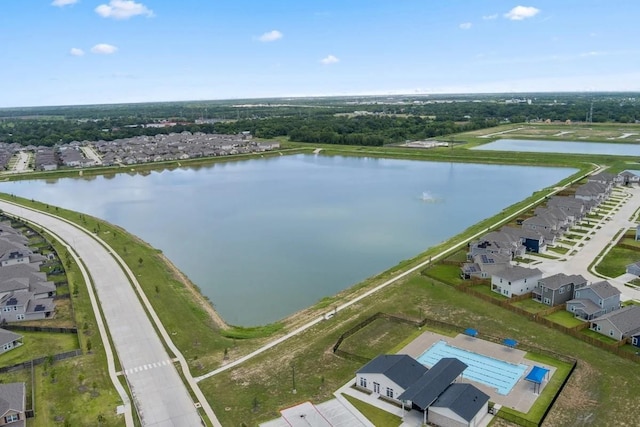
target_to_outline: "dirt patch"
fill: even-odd
[[[597,386],[601,373],[597,371],[590,365],[580,361],[573,374],[545,420],[544,425],[553,426],[559,425],[568,426],[581,426],[592,425],[595,420],[594,414],[598,405]]]
[[[229,329],[229,327],[222,318],[211,305],[207,299],[203,296],[192,282],[163,254],[159,254],[159,256],[172,273],[175,279],[184,284],[185,288],[191,293],[195,300],[209,315],[212,320],[219,328],[224,330]]]

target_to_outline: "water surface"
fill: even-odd
[[[278,320],[397,264],[457,234],[472,225],[529,196],[535,191],[552,185],[573,173],[576,169],[430,162],[334,156],[294,155],[218,163],[205,167],[158,171],[145,174],[124,174],[86,179],[68,178],[51,181],[21,181],[0,183],[0,191],[90,214],[121,226],[163,251],[209,298],[227,322],[242,325],[262,324]]]
[[[472,150],[503,151],[528,152],[580,154],[597,154],[627,156],[640,156],[640,144],[629,141],[624,143],[620,142],[603,143],[591,142],[565,141],[535,140],[500,139],[495,141],[472,148]]]

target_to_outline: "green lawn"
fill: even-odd
[[[640,251],[617,247],[614,247],[607,253],[600,263],[596,265],[595,269],[598,273],[608,277],[616,277],[625,273],[627,265],[640,261]]]
[[[610,344],[614,344],[618,342],[614,339],[603,335],[598,332],[594,331],[590,329],[585,329],[580,332],[585,335],[599,340],[605,343]]]
[[[556,246],[552,246],[554,247],[550,247],[547,249],[553,252],[556,253],[563,255],[567,253],[570,249],[562,247]]]
[[[443,282],[448,283],[454,285],[459,285],[465,281],[460,277],[461,273],[461,270],[459,266],[443,264],[436,264],[424,270],[423,274],[427,276]]]
[[[33,332],[15,331],[13,332],[23,336],[23,345],[4,354],[0,355],[0,366],[9,366],[34,359],[40,357],[45,357],[79,348],[78,337],[74,334],[39,332]]]
[[[491,290],[491,285],[490,283],[488,284],[484,284],[473,286],[470,288],[476,291],[491,297],[498,300],[508,300],[509,298]]]
[[[403,422],[401,418],[392,414],[346,394],[341,395],[347,400],[363,415],[375,426],[395,427],[400,426]]]
[[[561,310],[556,312],[546,316],[544,316],[548,319],[565,327],[570,328],[580,325],[585,322],[578,319],[571,313],[565,310]]]
[[[549,308],[549,306],[540,303],[531,299],[525,299],[525,300],[514,302],[513,305],[523,309],[531,313],[537,313],[541,311],[545,310]]]

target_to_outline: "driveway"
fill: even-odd
[[[92,279],[111,338],[143,426],[171,427],[196,426],[201,425],[201,420],[196,408],[170,357],[162,343],[123,270],[109,252],[91,236],[72,225],[54,217],[5,202],[0,201],[0,209],[8,213],[25,218],[56,234],[73,247],[82,260]]]
[[[589,240],[583,239],[579,242],[585,245],[581,247],[575,244],[574,248],[578,251],[573,255],[567,255],[558,260],[539,258],[540,262],[529,264],[533,267],[539,268],[546,276],[558,273],[573,274],[582,274],[588,281],[595,282],[605,280],[589,271],[589,267],[595,259],[600,261],[599,256],[605,250],[616,244],[616,235],[622,230],[626,230],[637,225],[632,220],[633,215],[640,205],[640,187],[622,188],[622,191],[628,196],[620,202],[618,211],[610,213],[593,227],[588,235]],[[614,286],[621,291],[621,300],[640,300],[640,290],[625,286],[625,281],[615,279],[606,279]],[[624,279],[628,276],[624,275],[620,277]],[[602,227],[597,230],[597,226]]]

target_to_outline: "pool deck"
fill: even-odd
[[[422,334],[401,350],[398,354],[407,354],[413,357],[417,358],[438,341],[442,340],[453,346],[514,364],[523,364],[529,366],[522,378],[518,380],[508,395],[500,395],[496,389],[480,383],[468,380],[463,377],[460,382],[472,384],[490,396],[490,400],[495,403],[525,413],[529,411],[538,396],[533,391],[534,384],[523,379],[534,364],[549,369],[549,379],[555,372],[556,368],[526,359],[524,351],[461,334],[454,337],[450,337],[427,331]],[[541,390],[546,386],[547,381],[542,381]]]

